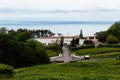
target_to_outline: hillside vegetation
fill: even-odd
[[[91,48],[78,50],[77,49],[76,54],[80,55],[84,55],[88,54],[92,55],[99,54],[109,53],[114,52],[120,52],[120,48],[106,47],[102,47],[100,48]]]
[[[112,44],[119,43],[120,41],[120,35],[119,37],[120,33],[120,22],[118,22],[120,21],[116,22],[111,26],[110,27],[108,30],[104,31],[103,31],[96,33],[96,35],[99,41],[103,42],[107,42],[108,44]]]
[[[34,67],[19,68],[14,70],[15,74],[13,78],[15,80],[119,80],[120,78],[120,71],[119,67],[120,65],[120,61],[114,60],[110,60],[112,61],[95,62],[79,62],[64,64],[55,63],[43,65],[33,66]]]

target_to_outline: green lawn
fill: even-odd
[[[47,55],[50,57],[57,56],[61,53],[59,52],[60,51],[56,52],[52,50],[47,50]]]
[[[63,64],[64,63],[54,63],[42,65],[39,65],[31,67],[22,68],[14,69],[14,75],[13,80],[120,80],[120,61],[118,60],[113,60],[109,61],[95,62],[79,62]]]

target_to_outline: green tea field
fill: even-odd
[[[35,66],[22,68],[14,69],[14,75],[12,79],[15,80],[120,80],[120,61],[118,60],[112,60],[108,61],[94,62],[83,62],[67,63],[54,63],[42,65],[37,65]]]

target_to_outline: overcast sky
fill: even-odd
[[[65,20],[84,21],[118,21],[120,17],[120,0],[0,0],[0,20]]]

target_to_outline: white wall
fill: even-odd
[[[34,39],[37,40],[37,41],[47,45],[53,43],[55,43],[57,40],[58,44],[60,42],[60,38],[38,38]],[[64,38],[64,43],[70,44],[70,43],[72,39],[73,38]]]
[[[83,44],[85,40],[86,39],[79,39],[79,44],[82,45],[83,45]]]

